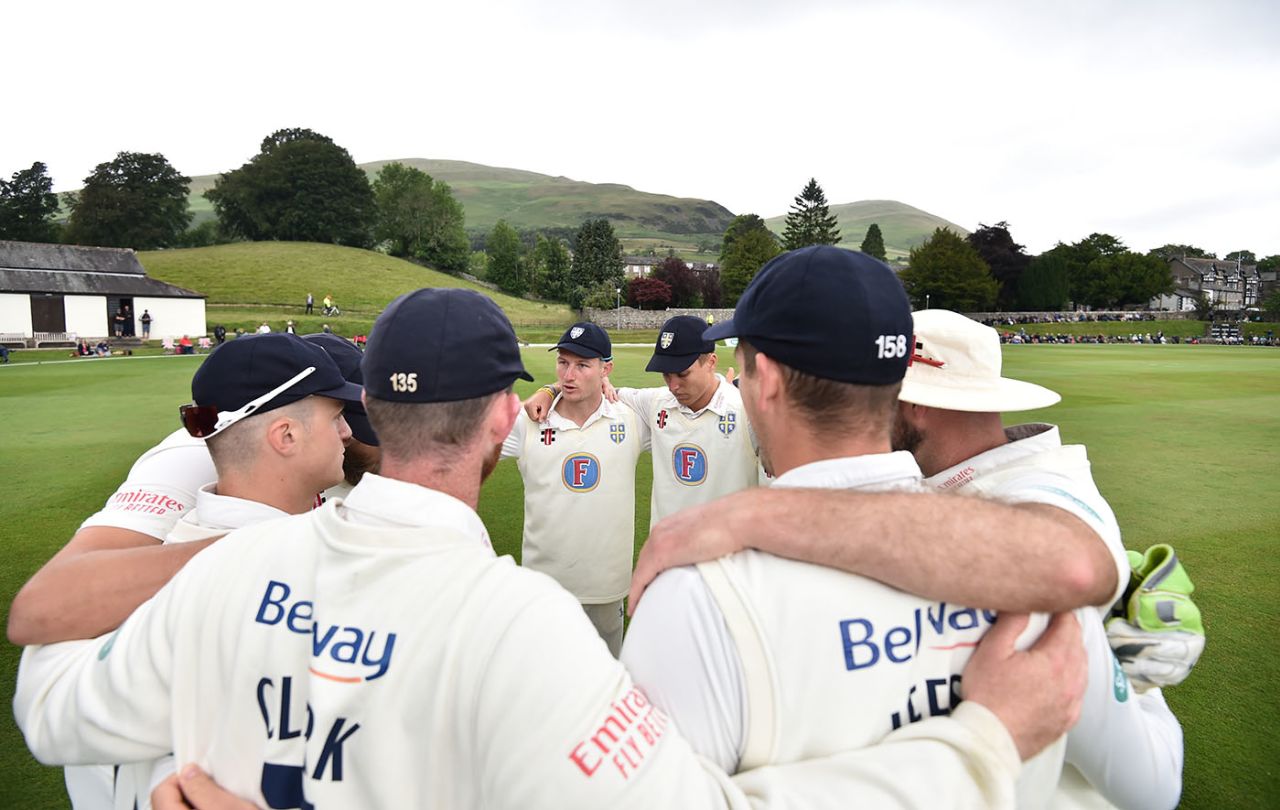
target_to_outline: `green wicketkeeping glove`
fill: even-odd
[[[1124,671],[1139,691],[1159,686],[1173,686],[1185,679],[1203,651],[1205,638],[1200,611],[1191,599],[1194,586],[1169,544],[1159,544],[1148,549],[1145,555],[1128,551],[1132,571],[1130,583],[1107,623],[1108,640]]]

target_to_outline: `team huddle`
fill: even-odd
[[[662,375],[664,386],[614,389],[610,335],[588,321],[570,327],[556,346],[556,379],[521,403],[512,384],[529,379],[512,326],[491,299],[464,289],[424,289],[396,298],[377,319],[364,352],[335,335],[249,335],[219,346],[195,373],[181,428],[141,456],[113,497],[20,592],[10,613],[9,639],[23,645],[14,714],[38,760],[64,766],[74,808],[621,807],[1175,807],[1181,794],[1182,730],[1160,692],[1186,678],[1205,642],[1189,579],[1168,546],[1126,553],[1114,514],[1094,484],[1084,447],[1065,444],[1052,424],[1004,426],[1000,414],[1053,406],[1056,392],[1003,377],[995,330],[945,310],[913,312],[892,270],[864,254],[818,246],[782,254],[761,269],[726,322],[676,316],[663,325],[646,370]],[[476,508],[482,483],[502,458],[515,458],[525,488],[522,564],[495,554]],[[651,534],[632,573],[636,466],[648,450],[652,460]],[[737,378],[717,371],[716,340],[736,339]]]

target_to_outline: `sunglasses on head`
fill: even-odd
[[[198,405],[193,402],[180,406],[179,411],[183,426],[191,436],[198,438],[207,438],[254,413],[263,405],[314,372],[317,369],[313,366],[307,368],[283,384],[234,411],[220,412],[215,405]]]

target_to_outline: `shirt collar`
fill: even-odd
[[[385,477],[372,473],[365,473],[360,482],[337,507],[341,510],[355,514],[356,522],[417,528],[437,526],[457,530],[468,535],[475,535],[487,547],[491,546],[489,536],[482,521],[471,507],[448,494],[407,482]]]
[[[1004,428],[1007,442],[977,455],[925,479],[927,486],[942,490],[953,490],[965,487],[982,474],[1035,454],[1061,447],[1060,433],[1057,426],[1044,423],[1030,423]]]
[[[697,418],[704,412],[712,412],[718,416],[722,416],[735,411],[734,404],[730,398],[735,389],[725,379],[722,374],[716,374],[717,380],[717,387],[707,405],[699,410],[695,411],[680,403],[675,396],[669,389],[665,389],[665,400],[664,407],[677,410],[693,418]]]
[[[621,418],[618,405],[610,402],[602,396],[600,405],[584,422],[580,427],[576,422],[561,415],[556,408],[563,395],[561,394],[556,396],[550,408],[545,422],[557,430],[568,430],[587,429],[595,422],[601,419],[615,421]]]
[[[202,486],[196,493],[196,509],[193,521],[203,528],[233,530],[268,520],[288,516],[286,512],[264,503],[241,498],[217,494],[215,490],[216,482]]]
[[[770,486],[775,487],[876,490],[917,488],[922,477],[920,470],[913,456],[904,450],[896,452],[827,459],[809,463],[793,469],[776,478]]]

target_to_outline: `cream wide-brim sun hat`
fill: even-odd
[[[1042,386],[1001,376],[1002,357],[999,336],[995,330],[952,311],[931,309],[913,312],[915,351],[903,381],[899,399],[908,403],[948,410],[985,413],[1033,410],[1050,406],[1062,400],[1059,394]]]

